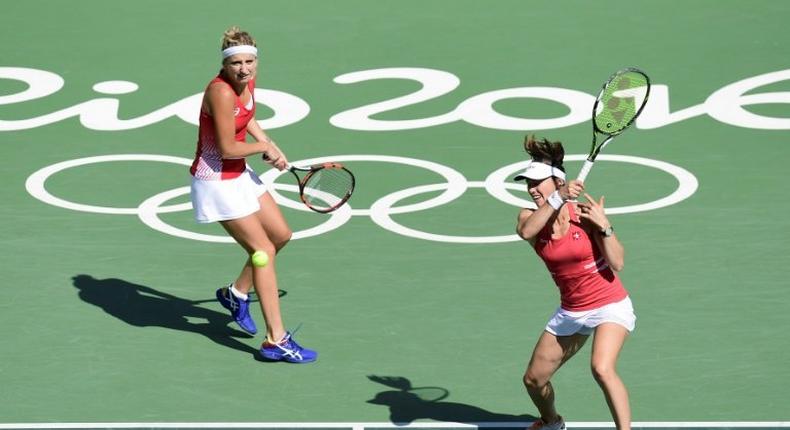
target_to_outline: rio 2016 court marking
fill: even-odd
[[[345,85],[369,81],[395,79],[419,82],[422,88],[413,93],[355,108],[333,115],[328,121],[335,127],[351,130],[386,131],[414,129],[437,126],[462,121],[484,128],[504,130],[542,130],[562,128],[589,121],[589,109],[595,96],[571,89],[552,87],[522,87],[493,90],[470,97],[451,111],[433,117],[408,120],[376,120],[371,116],[435,99],[450,93],[462,83],[459,77],[447,71],[424,68],[395,67],[349,72],[336,77],[334,83]],[[706,114],[717,121],[740,127],[769,130],[790,130],[790,119],[764,116],[745,110],[744,106],[790,103],[790,92],[774,92],[754,93],[760,88],[790,79],[790,68],[750,77],[727,85],[715,91],[702,103],[673,112],[670,108],[669,86],[660,84],[653,84],[650,101],[634,126],[639,129],[654,129]],[[145,127],[175,116],[196,126],[203,93],[197,93],[133,119],[118,119],[120,98],[101,97],[37,117],[18,120],[0,120],[0,131],[27,130],[77,117],[85,128],[106,131],[118,131]],[[0,105],[8,105],[42,99],[57,93],[65,86],[65,79],[54,72],[24,67],[0,67],[0,79],[14,80],[25,84],[28,88],[14,94],[0,95]],[[265,129],[270,130],[298,123],[309,115],[311,108],[309,103],[298,96],[275,90],[255,88],[255,100],[273,110],[274,116],[257,122]],[[547,119],[516,118],[501,114],[493,108],[494,104],[507,99],[536,99],[552,101],[566,106],[570,112],[560,117]],[[122,95],[136,92],[140,86],[132,81],[100,81],[91,88],[101,95]]]
[[[516,234],[493,236],[460,236],[435,234],[407,227],[394,221],[392,215],[425,210],[437,207],[459,198],[470,188],[482,188],[499,201],[518,207],[535,207],[533,202],[512,195],[508,190],[524,190],[523,185],[507,182],[509,178],[525,168],[529,161],[522,161],[502,167],[488,175],[484,181],[470,181],[460,172],[439,163],[404,157],[376,155],[336,155],[297,161],[296,165],[308,165],[330,161],[375,162],[391,163],[427,169],[443,177],[444,183],[417,186],[393,192],[378,199],[367,209],[345,205],[333,213],[319,225],[294,233],[294,239],[316,236],[339,228],[354,216],[368,216],[380,227],[400,235],[424,240],[451,243],[494,243],[513,242],[521,240]],[[189,166],[193,160],[180,157],[146,154],[123,154],[89,157],[65,161],[42,168],[30,175],[26,182],[26,190],[34,197],[48,204],[76,211],[115,215],[137,215],[142,222],[153,229],[172,236],[199,241],[233,243],[233,239],[227,236],[210,235],[191,232],[165,223],[158,214],[191,210],[191,203],[163,206],[165,202],[177,197],[189,194],[189,187],[185,186],[159,193],[145,200],[137,207],[124,208],[88,205],[71,202],[57,197],[48,192],[45,187],[47,179],[60,171],[85,165],[117,161],[153,161]],[[623,162],[657,169],[670,175],[677,183],[677,188],[670,194],[654,201],[627,206],[606,208],[607,214],[626,214],[658,209],[675,204],[690,197],[698,189],[698,181],[693,174],[680,167],[662,161],[630,156],[605,154],[598,157],[599,161]],[[270,185],[270,191],[279,204],[296,210],[309,211],[301,203],[283,196],[276,190],[298,191],[296,186],[275,183],[282,172],[272,169],[261,175],[261,180]],[[441,190],[439,195],[418,203],[400,206],[394,206],[405,198]],[[586,156],[577,154],[564,157],[569,161],[582,161]]]

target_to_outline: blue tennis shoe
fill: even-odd
[[[245,300],[243,300],[238,298],[230,291],[229,286],[221,288],[216,291],[216,295],[217,299],[221,305],[230,311],[233,318],[238,325],[245,331],[250,334],[257,334],[257,328],[255,323],[249,313],[249,297]]]
[[[272,361],[285,361],[291,363],[308,363],[317,360],[317,352],[300,346],[293,338],[291,333],[287,332],[284,338],[280,341],[276,343],[272,343],[267,340],[262,344],[260,351],[262,356],[266,359]]]

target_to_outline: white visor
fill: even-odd
[[[565,179],[565,173],[561,170],[550,165],[541,162],[531,161],[528,165],[524,172],[514,177],[515,181],[530,179],[533,180],[542,180],[553,176],[561,179]]]

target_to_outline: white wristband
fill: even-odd
[[[547,201],[548,203],[553,209],[558,210],[562,207],[565,202],[560,195],[558,191],[554,191],[548,198]]]

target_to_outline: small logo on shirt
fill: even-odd
[[[234,110],[234,117],[237,117],[238,116],[240,112],[240,108],[239,107],[235,107]]]
[[[581,234],[577,231],[578,232],[574,232],[572,236],[574,240],[580,240],[581,236]]]

